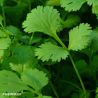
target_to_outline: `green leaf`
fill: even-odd
[[[98,88],[97,86],[96,93],[96,97],[94,98],[98,98]]]
[[[59,6],[60,4],[60,0],[48,0],[46,3],[46,5]]]
[[[44,96],[40,97],[40,96],[37,98],[53,98],[50,96]]]
[[[98,55],[94,56],[91,62],[91,66],[90,67],[92,72],[96,73],[97,71],[98,73]]]
[[[6,49],[10,46],[11,42],[10,38],[0,38],[0,50],[2,50]]]
[[[15,45],[17,46],[13,46],[12,49],[11,63],[18,64],[24,64],[31,63],[34,57],[34,49],[32,47],[24,45]]]
[[[89,5],[98,5],[98,0],[86,0]]]
[[[76,66],[80,74],[85,74],[85,71],[86,73],[89,69],[87,64],[84,60],[80,60],[76,62]]]
[[[35,68],[38,64],[37,59],[35,59],[34,55],[35,57],[34,52],[34,48],[30,46],[22,45],[15,45],[17,46],[13,46],[11,52],[12,52],[12,56],[8,59],[10,59],[10,65],[11,69],[20,73],[23,71],[23,66],[24,68],[25,71],[27,68]]]
[[[3,93],[1,93],[0,96],[0,98],[18,98],[15,96],[3,95]]]
[[[0,14],[0,25],[3,26],[3,18]]]
[[[35,94],[31,92],[23,92],[21,96],[18,96],[18,98],[36,98],[34,96]]]
[[[43,61],[50,61],[48,60],[56,61],[60,61],[62,59],[66,59],[68,57],[69,53],[63,48],[53,44],[49,42],[48,42],[44,44],[43,44],[40,46],[38,46],[40,47],[35,50],[35,55],[39,57],[37,58],[40,59]]]
[[[7,31],[6,33],[4,30],[0,29],[0,38],[4,38],[8,37]]]
[[[27,17],[26,21],[24,21],[23,26],[23,28],[26,28],[24,30],[27,32],[31,33],[32,32],[43,32],[43,33],[53,37],[56,33],[58,31],[61,29],[61,22],[60,15],[57,10],[52,7],[48,6],[42,7],[43,6],[38,6],[38,7],[32,10],[31,13],[28,14]]]
[[[28,85],[29,86],[31,86],[34,90],[38,91],[42,89],[42,88],[48,84],[48,78],[47,78],[45,73],[42,71],[37,70],[39,69],[32,69],[34,70],[30,69],[25,71],[24,71],[21,76],[22,79],[24,83]]]
[[[92,5],[92,12],[97,15],[98,15],[98,0],[87,0],[87,3],[90,5]]]
[[[66,11],[70,11],[68,12],[72,11],[76,11],[80,9],[82,5],[87,1],[85,0],[61,0],[61,7],[64,7]]]
[[[92,34],[93,32],[92,37],[92,42],[91,46],[93,53],[98,51],[98,28],[97,26],[95,30],[93,30]]]
[[[0,0],[0,6],[3,6],[5,0]]]
[[[46,96],[39,95],[39,96],[35,98],[53,98],[50,96]]]
[[[14,92],[14,93],[27,89],[27,86],[23,84],[23,83],[14,72],[9,71],[5,70],[1,70],[3,71],[0,71],[0,92],[2,93],[7,92],[11,93]]]
[[[80,21],[80,17],[75,15],[68,15],[68,17],[64,22],[64,27],[66,28],[70,28],[77,25]]]
[[[41,98],[53,98],[50,96],[44,96]]]
[[[97,15],[97,19],[98,17],[98,5],[94,5],[92,8],[92,12]]]
[[[72,29],[69,33],[69,47],[68,45],[69,50],[73,50],[76,51],[81,50],[87,47],[91,39],[91,33],[92,31],[90,25],[86,23],[87,24],[81,23],[80,25]]]
[[[4,56],[5,50],[6,49],[10,46],[11,42],[10,38],[0,38],[0,59]]]

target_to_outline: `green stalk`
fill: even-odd
[[[61,82],[68,84],[74,87],[74,88],[78,88],[76,89],[81,90],[81,88],[75,84],[71,82],[65,80],[61,80]]]
[[[32,43],[32,41],[34,34],[33,32],[32,34],[29,41],[29,45],[33,44]]]
[[[56,97],[57,98],[59,98],[57,91],[55,89],[54,84],[53,86],[52,82],[50,82],[50,85],[52,89],[54,94]]]
[[[84,84],[78,71],[75,64],[73,59],[71,55],[69,53],[69,57],[71,61],[75,71],[80,82],[82,89],[83,89],[85,98],[86,98],[86,90]]]
[[[59,35],[55,34],[54,37],[59,44],[68,51],[67,47],[65,45],[58,36]]]
[[[5,15],[4,4],[2,4],[1,8],[2,6],[2,14],[4,21],[3,19],[4,24],[3,24],[5,28],[6,24],[6,19]]]
[[[29,6],[29,11],[31,11],[31,4],[30,0],[28,0]]]
[[[63,48],[65,48],[65,50],[69,52],[69,57],[73,66],[74,69],[79,80],[84,93],[84,97],[85,96],[84,98],[87,98],[86,95],[86,90],[84,84],[80,75],[77,69],[74,61],[68,49],[58,36],[57,33],[54,37]]]

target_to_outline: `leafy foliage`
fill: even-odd
[[[57,31],[59,31],[61,28],[60,20],[61,21],[58,11],[55,9],[52,8],[54,7],[45,6],[47,7],[38,6],[37,8],[32,10],[31,13],[28,14],[26,21],[24,21],[23,26],[25,29],[25,31],[30,33],[33,32],[42,32],[51,36],[55,35]],[[33,19],[35,20],[32,20]]]
[[[18,92],[27,88],[26,85],[25,86],[21,80],[20,80],[16,74],[10,71],[9,71],[4,70],[0,71],[0,92],[4,93],[7,92],[11,92],[9,93],[13,92],[16,93],[14,92]]]
[[[94,4],[92,5],[97,5],[98,3],[98,1],[96,0],[87,0],[88,4],[90,5]]]
[[[84,23],[81,24],[78,26],[74,28],[72,28],[74,29],[69,32],[69,50],[76,50],[74,51],[85,49],[83,48],[87,48],[86,47],[90,41],[91,37],[91,31],[92,33],[91,28],[89,25],[90,24],[82,24]]]
[[[25,84],[26,84],[30,86],[35,90],[37,91],[42,89],[46,84],[47,86],[48,80],[48,78],[47,78],[45,73],[36,69],[30,70],[32,69],[28,70],[25,70],[27,71],[23,72],[21,77]],[[38,75],[37,76],[37,74],[38,74]]]
[[[37,58],[40,59],[43,61],[50,61],[48,60],[56,61],[60,61],[62,59],[66,59],[67,58],[69,53],[64,49],[63,48],[53,44],[49,42],[48,42],[44,44],[43,44],[40,46],[38,46],[40,47],[35,50],[35,55],[39,57]],[[57,53],[58,53],[58,54],[57,55]]]
[[[65,10],[70,11],[76,11],[80,9],[83,4],[83,3],[87,2],[84,0],[61,0],[61,6],[65,8]]]
[[[98,96],[98,38],[98,0],[0,0],[0,98],[97,98]],[[14,93],[19,94],[21,95],[14,95]]]
[[[46,3],[46,5],[52,5],[55,6],[53,5],[59,6],[60,4],[60,0],[48,0]]]

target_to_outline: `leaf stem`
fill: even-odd
[[[4,5],[3,3],[1,7],[2,9],[2,14],[4,21],[3,19],[4,25],[5,28],[6,24],[6,19],[5,14]]]
[[[55,89],[54,84],[53,86],[52,82],[49,82],[52,89],[56,97],[57,98],[59,98],[57,91]]]
[[[29,41],[29,45],[33,44],[32,43],[32,41],[34,34],[33,32],[32,34]]]
[[[82,88],[84,92],[85,98],[86,98],[86,90],[84,84],[78,71],[75,64],[73,59],[71,55],[69,53],[69,57],[71,61],[75,71],[80,82]]]
[[[55,34],[54,37],[57,41],[57,43],[58,41],[60,45],[68,51],[67,47],[65,45],[58,36],[59,35]]]
[[[29,6],[29,11],[31,11],[31,4],[30,0],[28,0]]]
[[[63,82],[67,84],[74,86],[72,87],[79,89],[77,90],[81,90],[81,88],[75,84],[69,81],[63,80],[60,81]]]
[[[73,59],[68,49],[58,36],[57,33],[54,37],[63,48],[65,48],[65,51],[66,49],[69,53],[69,57],[73,66],[74,69],[79,80],[84,93],[85,98],[87,98],[86,95],[86,90],[84,84],[78,71],[75,64]]]

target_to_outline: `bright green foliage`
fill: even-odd
[[[34,90],[38,91],[42,89],[42,88],[48,84],[48,79],[46,75],[47,74],[43,72],[36,69],[32,69],[34,70],[31,69],[29,70],[27,70],[22,73],[21,78],[26,85],[27,83],[27,85],[32,87]]]
[[[61,0],[61,7],[64,7],[66,11],[70,11],[68,12],[72,11],[76,11],[80,9],[82,5],[87,1],[85,0]]]
[[[1,27],[3,25],[2,21],[3,23],[3,18],[0,14],[0,23]]]
[[[98,0],[86,0],[89,5],[98,5]]]
[[[38,7],[32,10],[31,13],[28,14],[27,17],[26,21],[24,21],[23,26],[24,29],[25,27],[25,31],[30,33],[33,32],[43,32],[45,34],[49,35],[53,37],[56,33],[58,31],[61,29],[61,22],[60,24],[61,21],[60,16],[57,10],[52,7],[46,6],[47,7],[38,6]]]
[[[10,38],[0,38],[0,50],[3,50],[8,48],[11,42]]]
[[[93,52],[97,52],[98,48],[98,29],[97,27],[94,31],[93,29],[92,41],[92,46],[91,44]]]
[[[1,93],[4,92],[2,93],[7,92],[17,92],[21,91],[28,88],[26,87],[28,86],[24,85],[24,84],[18,77],[15,73],[10,71],[5,70],[1,70],[3,71],[0,71],[0,91]]]
[[[97,19],[98,17],[98,3],[96,6],[95,4],[92,8],[92,12],[97,15]]]
[[[4,0],[0,0],[0,6],[3,6]]]
[[[43,44],[40,46],[38,46],[40,47],[35,50],[35,55],[39,57],[37,58],[40,59],[43,61],[50,61],[48,60],[56,61],[60,61],[62,59],[66,59],[67,58],[69,53],[63,48],[53,44],[49,42],[48,42],[44,44]]]
[[[87,3],[90,5],[92,5],[92,12],[97,15],[98,15],[98,0],[87,0]]]
[[[86,48],[89,43],[91,39],[91,32],[92,32],[91,28],[89,24],[85,24],[83,23],[78,26],[72,29],[69,33],[69,48],[68,46],[69,50],[75,50],[76,51],[81,50],[85,48]]]
[[[96,97],[94,98],[98,98],[98,88],[97,86],[96,93]]]
[[[16,98],[18,97],[12,96],[5,96],[1,94],[0,97],[1,98]]]
[[[8,35],[7,32],[1,29],[0,30],[0,58],[2,58],[3,57],[5,52],[4,52],[7,48],[8,50],[9,45],[10,47],[11,41],[11,40]]]
[[[0,0],[0,98],[98,98],[98,88],[97,90],[98,84],[98,27],[98,0]],[[1,95],[6,92],[13,93],[21,93],[21,96],[7,96]]]
[[[0,38],[0,57],[1,59],[4,55],[5,48],[6,50],[10,45],[11,41],[10,38]]]

